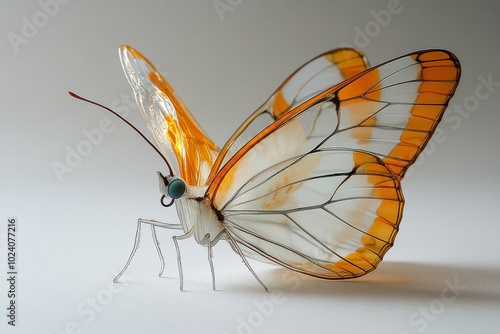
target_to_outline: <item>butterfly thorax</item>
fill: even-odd
[[[209,200],[204,196],[207,188],[206,186],[204,187],[188,187],[185,196],[175,201],[177,212],[185,233],[193,230],[195,239],[200,245],[206,245],[206,240],[205,235],[210,234],[210,241],[214,240],[224,228],[217,214],[212,207]]]

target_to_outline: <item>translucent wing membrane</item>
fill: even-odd
[[[364,55],[359,51],[354,49],[343,48],[341,49],[334,49],[316,57],[303,65],[288,77],[279,87],[271,97],[238,128],[223,148],[215,164],[217,166],[212,171],[210,179],[214,177],[219,167],[229,160],[234,153],[238,151],[241,147],[259,131],[295,107],[314,96],[365,70],[368,66],[368,62]],[[259,126],[256,120],[260,115],[269,115],[270,117],[265,121],[260,122],[265,126]]]
[[[456,57],[447,51],[431,50],[416,53],[396,59],[358,76],[335,92],[335,96],[340,120],[337,131],[343,135],[332,138],[336,144],[368,151],[380,156],[390,169],[401,178],[407,169],[416,159],[434,132],[458,84],[460,73],[460,66]]]
[[[295,71],[262,106],[249,117],[220,150],[205,134],[170,86],[149,61],[131,47],[123,46],[120,50],[122,65],[133,89],[141,112],[162,154],[170,161],[178,161],[177,170],[199,202],[186,198],[177,199],[178,210],[186,235],[199,235],[198,242],[217,234],[236,243],[235,250],[255,259],[271,261],[300,272],[327,279],[340,279],[360,276],[374,269],[394,242],[402,216],[404,203],[400,182],[409,166],[415,161],[432,136],[459,81],[460,65],[454,54],[441,50],[431,50],[411,53],[370,69],[363,54],[353,49],[337,49],[316,57]],[[269,115],[268,120],[262,124],[255,121],[262,115]],[[201,199],[204,188],[196,188],[200,194],[191,186],[206,186],[205,197]],[[212,226],[202,219],[211,218]],[[216,230],[203,234],[214,226]]]
[[[367,69],[368,67],[368,62],[364,55],[359,50],[344,48],[329,51],[313,59],[302,66],[286,79],[264,105],[267,106],[266,111],[270,113],[275,120],[303,102],[345,80]]]
[[[217,155],[219,150],[215,144],[205,134],[172,88],[151,63],[141,54],[136,50],[128,46],[121,46],[120,51],[120,59],[125,73],[133,89],[138,106],[159,149],[166,158],[171,162],[173,157],[178,162],[177,171],[188,185],[204,185]]]
[[[233,238],[243,245],[243,249],[247,256],[253,257],[258,254],[289,268],[308,274],[326,278],[347,278],[359,276],[374,269],[394,241],[403,206],[403,198],[397,178],[373,155],[348,150],[320,149],[306,155],[296,157],[278,166],[273,166],[255,177],[228,203],[224,211],[226,228]],[[362,163],[355,163],[354,154],[363,159]]]
[[[267,259],[292,269],[311,275],[330,279],[356,277],[373,270],[393,243],[402,214],[404,200],[400,187],[400,181],[409,165],[414,162],[434,131],[448,102],[455,90],[460,74],[459,61],[448,51],[430,50],[407,55],[355,75],[338,85],[316,95],[283,114],[234,154],[216,173],[206,195],[223,217],[226,230],[241,246],[246,255],[258,259]]]

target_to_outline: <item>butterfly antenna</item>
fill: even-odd
[[[133,125],[127,120],[117,113],[111,109],[101,104],[91,100],[82,97],[70,91],[69,90],[69,95],[77,99],[93,104],[102,108],[112,113],[113,114],[128,125],[140,135],[156,152],[162,159],[166,164],[169,170],[170,175],[173,175],[173,171],[169,163],[166,158],[165,158],[154,144],[149,140]]]

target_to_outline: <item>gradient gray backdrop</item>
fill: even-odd
[[[0,310],[0,331],[11,333],[290,333],[449,333],[494,332],[500,330],[499,173],[500,122],[499,7],[494,1],[445,1],[403,0],[394,8],[395,1],[266,1],[262,0],[114,1],[3,1],[0,5],[1,30],[0,131]],[[407,203],[397,242],[377,271],[355,281],[331,282],[302,277],[264,264],[251,263],[274,294],[266,294],[226,244],[215,246],[214,254],[218,291],[213,293],[205,249],[190,241],[180,242],[184,263],[186,293],[178,292],[178,277],[171,232],[161,230],[160,237],[167,262],[166,279],[157,278],[158,263],[148,229],[144,230],[143,243],[122,284],[112,285],[111,280],[129,256],[138,217],[177,222],[175,210],[161,208],[155,172],[163,167],[159,159],[135,133],[103,111],[68,97],[68,89],[116,108],[143,131],[147,131],[136,109],[126,102],[132,95],[119,63],[117,48],[122,44],[133,45],[157,65],[183,99],[206,132],[221,146],[243,119],[266,99],[288,74],[309,59],[332,48],[349,45],[362,49],[373,65],[418,49],[443,48],[455,52],[463,66],[462,80],[437,140],[433,141],[403,183]],[[19,217],[19,246],[18,327],[6,326],[5,227],[8,216]],[[111,130],[67,173],[58,178],[53,169],[54,162],[64,163],[68,152],[86,140],[85,132],[97,128],[104,118],[112,119]],[[485,87],[484,80],[496,83]]]

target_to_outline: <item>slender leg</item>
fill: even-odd
[[[251,267],[247,260],[246,259],[243,253],[236,242],[233,238],[229,233],[227,233],[228,239],[234,247],[234,249],[235,249],[242,259],[245,265],[257,280],[267,293],[268,292],[269,292],[268,288],[266,286],[257,275]]]
[[[183,278],[182,265],[181,258],[180,249],[178,245],[178,240],[182,240],[191,237],[194,232],[193,228],[190,231],[182,235],[178,236],[173,236],[172,238],[176,249],[179,273],[180,286],[180,290],[183,291]]]
[[[210,267],[212,279],[212,287],[215,292],[215,273],[213,264],[213,260],[212,245],[210,241],[210,235],[211,234],[207,233],[204,238],[204,244],[206,241],[208,252],[208,259]]]
[[[155,226],[168,229],[174,229],[178,230],[183,228],[180,224],[173,224],[165,223],[153,220],[149,220],[140,218],[138,219],[134,245],[132,251],[124,267],[121,271],[113,280],[114,283],[118,282],[119,278],[122,276],[129,266],[133,257],[138,249],[141,239],[141,229],[143,223],[148,224],[152,226],[153,229]],[[163,258],[159,249],[159,246],[155,231],[153,233],[153,239],[159,253],[160,259],[164,263]],[[162,266],[162,270],[160,275],[163,271],[164,264]]]
[[[211,242],[210,239],[210,234],[206,234],[204,238],[205,242],[207,243],[208,255],[208,259],[210,266],[212,277],[212,287],[214,291],[216,290],[215,279],[215,273],[213,263],[213,252],[212,247],[219,241],[222,236],[226,234],[226,230],[222,230]]]
[[[165,267],[165,261],[159,245],[158,236],[157,238],[156,230],[154,225],[151,225],[151,230],[154,244],[156,248],[160,261],[160,268],[159,277],[162,277]]]
[[[137,224],[136,234],[135,236],[134,245],[131,253],[124,267],[121,271],[113,280],[114,283],[116,283],[126,270],[130,264],[132,259],[136,252],[138,248],[139,247],[141,234],[142,221],[139,217]]]

